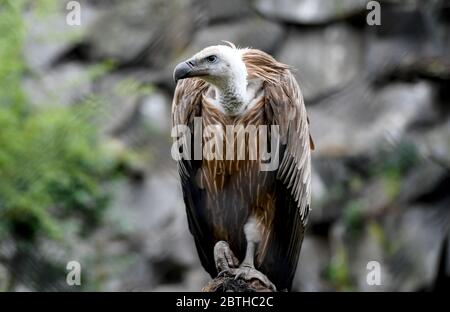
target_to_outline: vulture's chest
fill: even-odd
[[[270,130],[264,111],[264,103],[262,99],[243,115],[235,118],[227,117],[213,107],[206,105],[202,111],[203,133],[203,158],[201,167],[196,176],[196,182],[205,193],[205,197],[208,219],[214,229],[216,238],[227,239],[233,239],[230,235],[240,233],[249,215],[256,215],[264,223],[271,223],[275,194],[275,184],[276,172],[260,170],[264,154],[268,149],[268,134]]]

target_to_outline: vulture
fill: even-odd
[[[195,136],[176,130],[177,148],[182,155],[177,161],[189,227],[202,265],[212,278],[227,272],[248,281],[256,279],[272,290],[291,290],[310,208],[311,188],[311,174],[310,153],[315,148],[309,132],[309,122],[300,88],[289,67],[261,50],[237,47],[227,41],[227,45],[209,46],[176,66],[173,74],[176,85],[172,106],[173,129],[188,129],[193,132],[200,126],[203,131],[209,126],[224,128],[230,126],[243,126],[231,136],[226,136],[223,145],[216,144],[217,154],[225,156],[224,148],[237,143],[237,136],[244,138],[244,157],[236,157],[239,147],[225,157],[209,157],[194,155]],[[250,124],[258,128],[257,132],[267,138],[265,146],[270,152],[270,161],[278,159],[278,165],[268,170],[261,167],[267,161],[262,154],[251,157],[249,150],[253,147],[263,148],[261,141],[251,138],[257,134],[245,130]],[[203,133],[200,139],[203,148],[211,138]],[[268,126],[263,133],[260,126]],[[278,139],[273,141],[270,136],[274,136]]]

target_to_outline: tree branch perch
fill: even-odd
[[[261,282],[260,280],[254,279],[247,281],[240,277],[236,278],[234,274],[230,273],[226,273],[222,275],[215,278],[208,283],[202,290],[204,292],[271,292],[273,291]]]

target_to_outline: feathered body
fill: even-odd
[[[262,51],[251,49],[241,49],[239,54],[245,65],[247,74],[245,87],[248,98],[246,108],[238,114],[231,115],[218,107],[217,102],[232,106],[239,102],[234,93],[227,94],[223,92],[218,100],[217,90],[213,85],[199,78],[185,79],[178,83],[173,100],[173,125],[186,125],[194,131],[194,117],[201,117],[203,129],[209,125],[218,125],[224,128],[228,125],[254,126],[267,125],[270,133],[270,125],[278,125],[280,137],[278,145],[280,164],[275,171],[261,171],[259,155],[255,160],[250,160],[248,148],[250,144],[258,144],[245,134],[246,160],[206,160],[179,160],[182,187],[190,231],[193,235],[202,265],[214,278],[217,274],[213,254],[213,249],[216,242],[222,240],[228,242],[232,250],[240,261],[244,258],[247,245],[245,227],[251,217],[254,221],[259,237],[255,257],[255,268],[262,272],[280,289],[290,289],[297,265],[310,205],[310,180],[311,176],[310,153],[312,146],[309,133],[307,116],[299,87],[289,68]],[[233,140],[224,142],[226,144],[236,144],[236,135]],[[239,147],[234,147],[236,153]]]

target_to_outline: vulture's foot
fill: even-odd
[[[255,279],[259,280],[262,284],[273,291],[276,291],[276,288],[274,284],[268,279],[266,275],[256,269],[251,265],[246,265],[244,262],[239,268],[232,270],[233,274],[235,275],[235,279],[239,279],[240,278],[248,282],[252,281],[251,280]]]
[[[214,247],[214,256],[216,267],[219,273],[218,277],[219,276],[223,276],[225,273],[229,273],[232,269],[239,267],[239,262],[230,248],[228,243],[224,241],[218,241]]]

